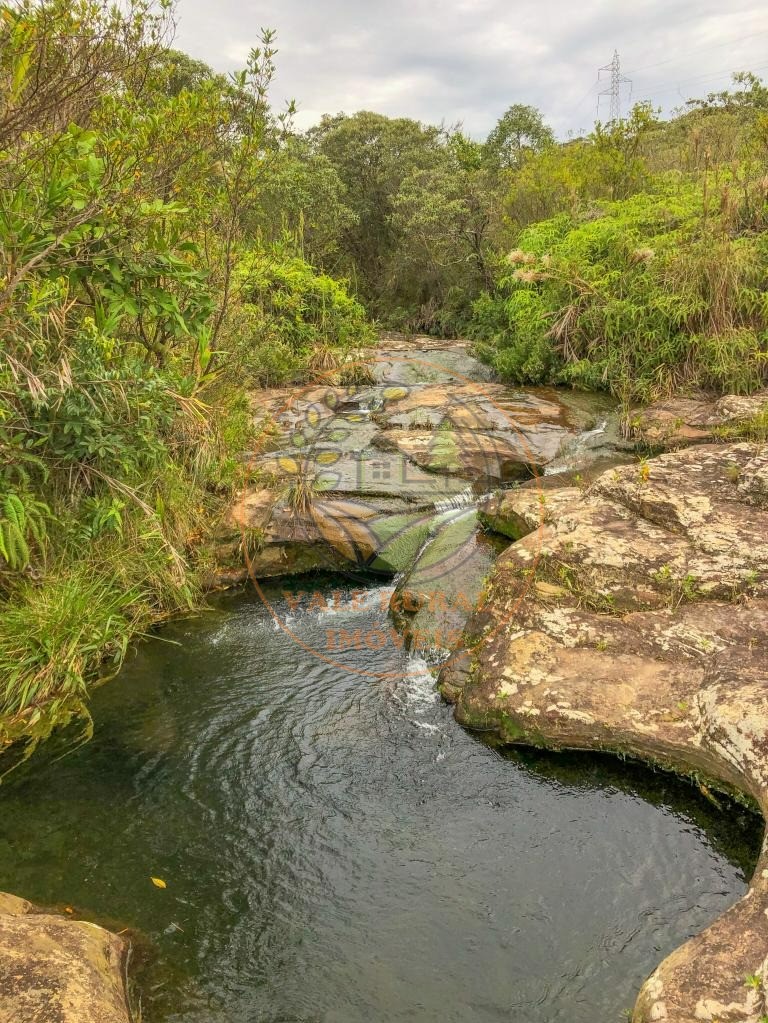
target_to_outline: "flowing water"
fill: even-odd
[[[720,812],[682,782],[607,758],[501,752],[458,727],[438,697],[427,665],[405,649],[386,612],[393,584],[316,576],[264,589],[269,608],[254,592],[223,598],[205,616],[174,624],[135,649],[119,676],[93,696],[94,740],[64,756],[52,743],[9,776],[0,789],[0,888],[133,934],[143,1023],[619,1023],[642,981],[662,957],[717,916],[743,892],[761,839],[758,819],[735,807]],[[462,585],[446,569],[485,573],[495,553],[491,539],[475,536],[475,494],[465,481],[422,474],[444,527],[435,533],[414,578],[450,596]],[[465,351],[429,352],[427,368],[393,353],[380,372],[411,387],[484,373]],[[364,402],[337,431],[342,462],[368,446],[376,427]],[[605,416],[593,398],[572,398],[598,414],[561,460],[567,467],[579,452],[605,443]]]
[[[175,624],[137,648],[119,677],[94,695],[95,739],[59,760],[52,745],[8,778],[1,789],[0,888],[140,933],[146,963],[140,974],[143,1023],[468,1023],[620,1023],[642,980],[667,952],[713,919],[742,893],[760,841],[758,820],[735,808],[720,813],[683,783],[605,758],[502,754],[458,727],[437,697],[427,668],[392,641],[333,654],[344,666],[323,661],[336,630],[387,635],[387,588],[371,583],[363,598],[333,579],[314,578],[265,591],[290,636],[254,594],[224,598],[204,617]]]

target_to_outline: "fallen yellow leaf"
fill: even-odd
[[[158,888],[163,889],[167,888],[167,884],[163,879],[155,877],[151,877],[152,883]]]

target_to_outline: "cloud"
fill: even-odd
[[[767,71],[768,14],[761,0],[736,0],[725,8],[710,0],[639,0],[630,8],[604,0],[517,0],[387,0],[257,0],[179,0],[176,45],[222,71],[239,66],[264,25],[277,29],[278,73],[272,93],[273,102],[295,97],[299,107],[298,125],[305,128],[322,114],[365,109],[437,123],[462,121],[468,132],[482,138],[511,103],[522,102],[538,106],[561,137],[588,128],[594,120],[599,93],[608,83],[598,81],[598,69],[609,62],[616,48],[633,86],[623,86],[622,99],[625,109],[632,99],[650,99],[668,112],[687,98],[727,86],[731,70]]]

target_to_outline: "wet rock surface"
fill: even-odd
[[[463,647],[441,671],[441,691],[456,704],[457,720],[472,727],[495,730],[505,741],[551,748],[606,750],[637,757],[696,778],[703,785],[741,794],[768,813],[768,505],[764,488],[768,451],[751,443],[694,447],[642,463],[608,469],[586,489],[518,490],[486,503],[481,512],[487,524],[518,540],[498,559],[484,605],[468,622]],[[708,928],[668,957],[643,986],[634,1013],[634,1021],[758,1023],[766,1013],[768,956],[768,846],[764,849],[747,895]]]
[[[471,507],[444,513],[434,520],[430,528],[430,537],[407,570],[399,579],[390,602],[391,615],[402,632],[409,648],[438,658],[459,642],[462,630],[469,616],[479,603],[484,584],[496,558],[506,545],[502,537],[477,531],[477,510]]]
[[[127,947],[121,938],[94,924],[35,911],[27,901],[0,892],[0,1023],[130,1023],[132,1018],[125,993],[124,970]]]

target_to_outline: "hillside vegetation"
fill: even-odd
[[[199,605],[217,521],[244,477],[240,454],[254,445],[249,404],[258,388],[319,379],[345,380],[345,369],[374,338],[372,318],[389,327],[449,335],[467,331],[503,380],[608,389],[628,401],[698,387],[747,392],[766,382],[768,92],[756,77],[739,75],[732,89],[696,102],[673,121],[661,122],[648,105],[580,140],[559,145],[535,108],[512,105],[483,143],[472,139],[458,126],[445,129],[369,112],[328,116],[304,134],[294,131],[291,104],[279,113],[269,102],[277,50],[268,31],[242,70],[227,77],[171,48],[175,11],[170,3],[132,0],[117,10],[104,0],[12,0],[0,4],[0,715],[0,738],[39,734],[73,715],[85,716],[89,680],[119,665],[131,638],[162,618]]]

